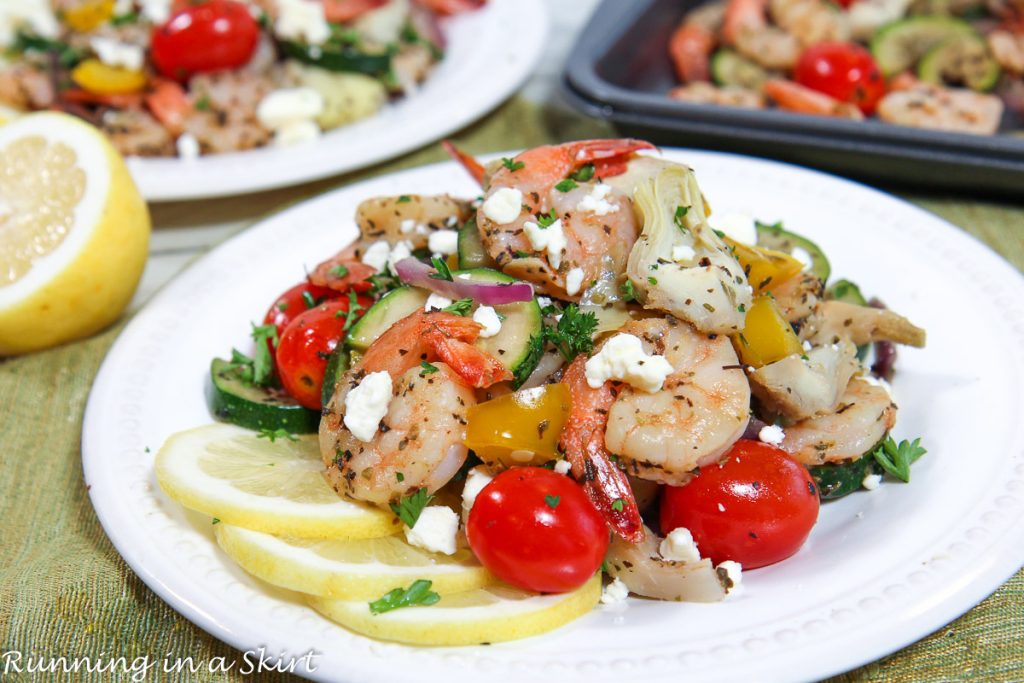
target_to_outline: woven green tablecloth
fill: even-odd
[[[189,655],[202,662],[218,656],[241,663],[240,654],[192,625],[155,596],[128,568],[103,533],[88,498],[80,458],[82,416],[90,386],[104,356],[125,322],[91,339],[46,352],[0,362],[0,664],[0,680],[3,676],[4,652],[17,651],[29,655],[81,657],[119,656],[173,659]],[[916,644],[885,659],[834,679],[840,681],[1024,681],[1024,573],[1020,573],[969,613]],[[575,138],[609,136],[611,131],[599,124],[553,110],[541,110],[517,98],[454,138],[472,152],[495,151]],[[1024,269],[1024,206],[907,194],[909,200],[945,218],[981,239],[1020,269]],[[359,179],[444,158],[439,149],[432,147],[362,173],[277,193],[285,202]],[[148,680],[183,680],[153,673]],[[242,676],[233,674],[218,679],[239,680]],[[87,680],[81,673],[66,680]],[[110,680],[99,674],[90,680]],[[279,680],[265,675],[260,680]]]

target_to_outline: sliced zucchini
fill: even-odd
[[[321,399],[321,405],[326,408],[334,394],[338,383],[350,366],[350,351],[346,349],[343,344],[338,344],[331,354],[326,367],[322,388]]]
[[[951,17],[933,15],[931,16],[920,16],[899,20],[882,27],[871,40],[870,49],[879,67],[885,76],[889,77],[912,68],[934,47],[954,37],[976,35],[975,31],[967,22]]]
[[[283,56],[295,59],[303,63],[313,65],[330,71],[363,73],[371,76],[382,77],[390,72],[392,58],[390,53],[371,54],[363,52],[349,44],[340,44],[336,42],[329,42],[322,45],[311,45],[284,40],[278,43]]]
[[[425,290],[408,286],[403,286],[391,291],[374,304],[351,329],[346,340],[346,348],[363,352],[394,323],[406,317],[425,304],[428,294]]]
[[[964,86],[976,91],[987,91],[995,86],[1000,74],[1000,67],[989,51],[984,39],[976,33],[954,36],[938,44],[924,55],[918,65],[917,73],[920,80],[941,85]]]
[[[855,492],[861,489],[863,480],[869,475],[885,473],[873,456],[874,448],[866,454],[857,459],[839,463],[832,463],[810,467],[810,473],[817,483],[820,500],[834,500]]]
[[[320,413],[303,407],[283,393],[248,384],[238,377],[229,361],[215,357],[211,363],[211,390],[209,398],[211,410],[217,418],[254,430],[271,429],[283,429],[291,433],[310,433],[319,430]]]
[[[536,363],[540,358],[535,354],[531,354],[531,337],[542,334],[542,313],[539,305],[534,297],[531,301],[493,306],[495,310],[503,319],[500,332],[491,338],[479,338],[475,345],[499,360],[511,372],[518,375],[524,373],[528,374],[533,368],[519,367],[526,363]],[[516,279],[498,271],[486,268],[477,268],[453,272],[453,276],[457,278],[467,275],[470,281],[483,282],[516,282]]]
[[[714,53],[710,63],[711,74],[715,82],[722,86],[735,86],[758,90],[768,77],[768,72],[756,63],[729,49],[720,49]]]
[[[494,263],[487,253],[482,242],[475,219],[470,218],[459,231],[458,238],[458,268],[463,269],[470,269],[492,267]]]
[[[788,231],[783,228],[781,223],[769,224],[756,222],[757,245],[792,255],[794,250],[798,248],[806,252],[810,260],[810,271],[823,282],[826,282],[831,272],[831,268],[828,260],[824,253],[816,243],[800,235]]]

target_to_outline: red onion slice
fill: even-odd
[[[453,281],[440,279],[433,277],[437,272],[433,267],[411,256],[395,263],[397,274],[402,281],[411,285],[422,287],[438,294],[454,300],[470,298],[477,303],[490,306],[530,301],[534,297],[533,287],[528,283],[520,281],[510,283],[470,281],[462,279],[456,274]]]

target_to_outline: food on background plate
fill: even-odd
[[[0,62],[0,106],[7,115],[44,109],[59,110],[81,117],[105,131],[123,156],[194,156],[308,142],[327,131],[375,114],[388,100],[411,94],[444,56],[443,17],[483,6],[482,0],[54,0],[23,0],[0,9],[0,47],[6,54]]]
[[[669,601],[715,602],[739,591],[743,571],[783,561],[799,550],[817,522],[821,502],[879,486],[884,476],[909,482],[910,465],[925,453],[919,442],[893,439],[897,408],[886,381],[894,373],[895,344],[924,346],[925,330],[863,295],[852,281],[831,279],[828,257],[813,241],[782,226],[736,215],[712,218],[692,168],[658,158],[649,143],[635,140],[594,140],[535,148],[484,166],[449,145],[450,150],[482,187],[478,200],[412,194],[366,199],[356,212],[360,237],[279,296],[252,331],[253,350],[211,361],[212,409],[217,418],[239,426],[210,425],[173,437],[157,456],[157,476],[166,492],[184,505],[213,517],[220,546],[247,571],[275,585],[305,593],[316,610],[352,630],[383,639],[434,645],[492,642],[538,633],[570,621],[599,603],[616,604],[629,595]]]
[[[117,319],[131,300],[143,271],[148,251],[150,220],[148,210],[117,151],[96,129],[70,116],[57,113],[37,113],[0,127],[0,357],[39,350],[93,334]]]
[[[669,92],[669,97],[688,102],[759,108],[771,105],[786,111],[859,120],[870,116],[891,124],[974,134],[993,134],[999,131],[1005,112],[1024,118],[1021,91],[1024,87],[1024,5],[1011,1],[944,3],[912,2],[901,0],[842,0],[837,5],[823,0],[713,0],[688,12],[673,33],[667,48],[680,84]]]

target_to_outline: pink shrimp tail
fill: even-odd
[[[443,140],[441,144],[448,155],[454,160],[460,163],[463,167],[474,179],[482,187],[484,187],[485,181],[486,171],[485,167],[481,164],[471,155],[459,149],[455,144],[448,140]]]
[[[715,45],[715,38],[714,33],[704,26],[693,22],[687,22],[680,25],[673,33],[669,43],[669,53],[678,78],[684,83],[710,80],[710,67],[709,56]]]
[[[765,82],[762,87],[763,93],[777,104],[781,108],[793,112],[859,120],[865,118],[859,108],[852,104],[838,100],[828,95],[784,79],[772,79]]]

